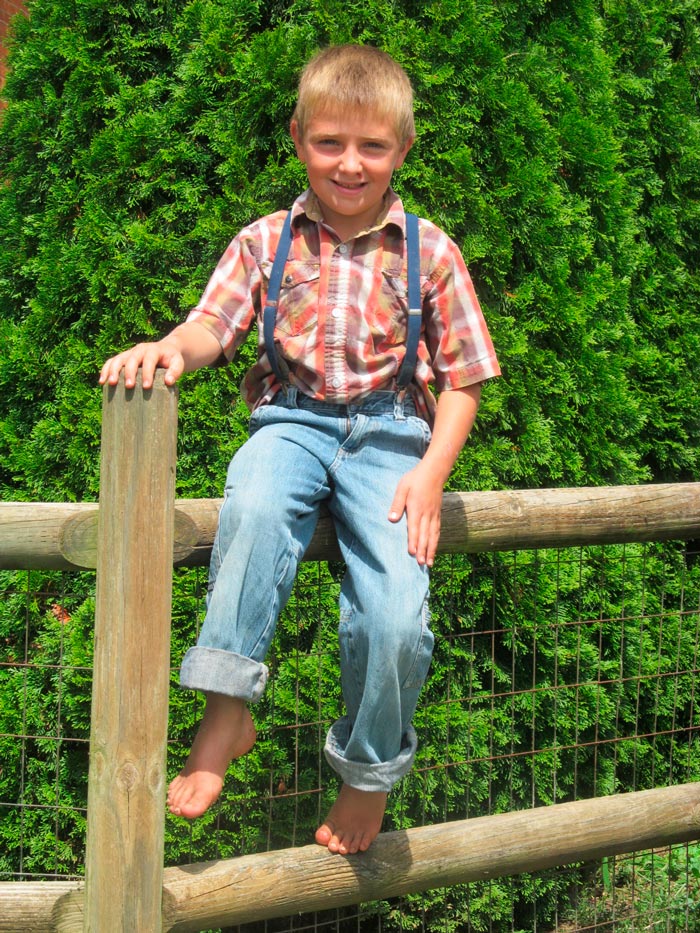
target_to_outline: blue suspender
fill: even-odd
[[[271,271],[265,307],[263,313],[263,334],[266,351],[270,365],[277,379],[283,387],[287,387],[289,380],[288,369],[284,363],[285,372],[283,373],[274,341],[274,331],[278,301],[282,278],[291,243],[291,210],[286,216]]]
[[[419,241],[418,218],[415,214],[406,213],[406,238],[407,260],[408,294],[408,313],[406,343],[406,352],[397,379],[397,387],[401,390],[406,388],[412,380],[416,363],[422,316],[422,309],[420,283],[420,250]]]
[[[399,390],[405,389],[411,382],[415,369],[421,324],[422,312],[420,282],[420,252],[418,218],[415,214],[406,213],[406,236],[408,291],[408,313],[406,343],[406,352],[398,374],[396,385]],[[277,379],[284,388],[289,384],[289,372],[285,362],[278,355],[274,340],[274,335],[277,307],[283,274],[291,243],[291,210],[286,216],[271,271],[266,303],[263,313],[263,334],[266,351],[270,365]]]

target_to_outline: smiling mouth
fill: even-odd
[[[355,191],[363,189],[367,184],[363,182],[345,182],[333,180],[333,184],[337,187],[342,188],[348,190],[355,190]]]

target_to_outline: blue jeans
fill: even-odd
[[[429,628],[427,568],[408,553],[405,518],[394,524],[387,517],[399,479],[422,459],[430,439],[429,425],[415,414],[412,402],[391,392],[378,392],[354,405],[338,405],[312,400],[293,389],[252,413],[249,439],[231,460],[211,562],[207,612],[197,645],[186,653],[181,670],[181,686],[257,701],[265,688],[268,672],[264,663],[279,613],[290,595],[299,562],[311,540],[323,501],[330,509],[346,568],[340,595],[339,639],[342,689],[347,713],[329,729],[325,750],[328,761],[346,784],[365,791],[388,791],[411,767],[417,746],[411,722],[431,658],[433,638]]]

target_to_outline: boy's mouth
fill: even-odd
[[[360,190],[364,188],[366,184],[365,182],[345,182],[337,180],[333,180],[333,183],[336,187],[348,190]]]

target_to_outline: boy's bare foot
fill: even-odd
[[[325,821],[316,831],[315,838],[317,843],[327,847],[331,852],[346,855],[366,851],[380,831],[386,806],[387,794],[383,792],[365,792],[343,784],[337,799],[331,808]]]
[[[255,745],[256,731],[248,708],[244,700],[210,692],[207,696],[205,711],[184,769],[170,784],[167,799],[168,808],[173,814],[191,819],[201,816],[215,801],[221,792],[226,771],[231,761],[247,753]]]

